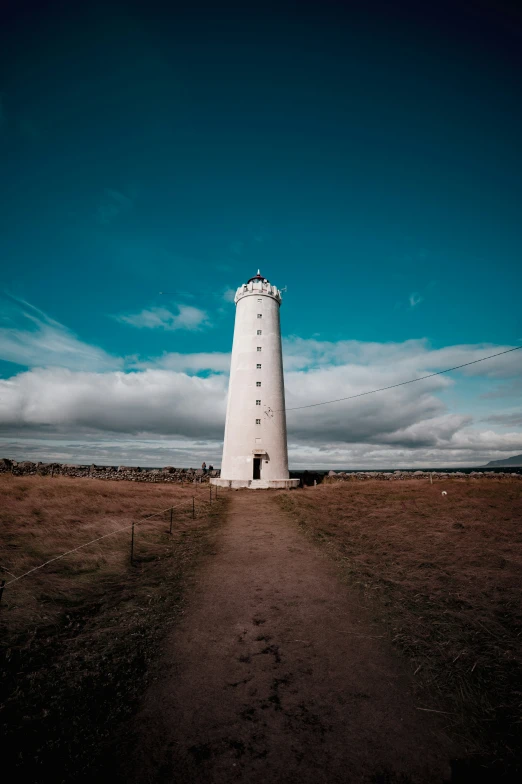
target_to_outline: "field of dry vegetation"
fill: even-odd
[[[372,481],[321,486],[301,492],[280,496],[280,502],[306,533],[337,561],[346,580],[360,589],[363,597],[397,646],[409,657],[426,709],[443,712],[448,730],[467,748],[467,763],[473,781],[481,771],[511,779],[520,773],[522,729],[522,482],[514,480],[455,480],[434,484],[412,480],[399,482]]]
[[[0,476],[0,574],[7,582],[54,557],[114,531],[125,529],[46,565],[5,587],[0,609],[2,670],[1,725],[5,741],[4,766],[16,765],[19,775],[32,782],[55,781],[92,780],[100,753],[118,726],[133,710],[148,683],[162,637],[183,611],[183,598],[198,560],[213,551],[215,536],[226,509],[228,495],[209,505],[209,487],[147,484],[82,479]],[[469,780],[480,780],[481,771],[498,780],[520,774],[522,719],[522,482],[515,480],[453,480],[432,484],[419,480],[336,483],[278,495],[277,500],[310,538],[338,563],[344,580],[360,589],[361,599],[408,658],[419,686],[419,707],[442,713],[448,730],[468,752],[463,766],[469,765]],[[130,563],[130,528],[135,520],[135,564]],[[162,511],[176,505],[170,534],[170,513]],[[196,493],[196,519],[192,520],[192,496]]]
[[[14,764],[27,781],[36,782],[52,780],[80,780],[87,770],[92,772],[97,755],[120,721],[127,716],[148,684],[149,668],[163,635],[183,609],[183,596],[195,564],[213,548],[213,539],[226,507],[226,495],[209,505],[209,487],[148,484],[80,479],[0,476],[0,527],[1,577],[8,581],[58,555],[119,529],[125,529],[53,562],[6,586],[0,607],[2,672],[1,724],[7,752],[3,754],[5,767]],[[130,523],[135,522],[135,562],[130,565]],[[142,518],[175,505],[171,535],[169,511],[146,520]],[[192,496],[196,495],[196,517],[192,520]]]

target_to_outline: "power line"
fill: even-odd
[[[424,376],[377,389],[372,390],[341,398],[322,402],[289,408],[284,409],[287,411],[299,410],[314,407],[330,404],[360,397],[395,388],[405,385],[410,384],[459,369],[468,366],[514,351],[522,349],[522,345],[513,348],[469,362],[450,368],[432,373]]]

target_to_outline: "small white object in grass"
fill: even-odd
[[[446,491],[442,491],[442,495],[444,496],[448,494],[447,493]]]

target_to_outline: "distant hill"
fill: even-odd
[[[498,460],[494,460],[489,462],[485,467],[522,467],[522,455],[518,455],[509,458]]]

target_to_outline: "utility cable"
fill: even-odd
[[[296,407],[286,408],[285,411],[291,411],[298,410],[330,404],[352,399],[368,395],[413,383],[446,373],[500,356],[514,351],[522,349],[522,345],[513,348],[450,368],[439,371],[417,378],[384,387],[333,400],[325,401]]]

